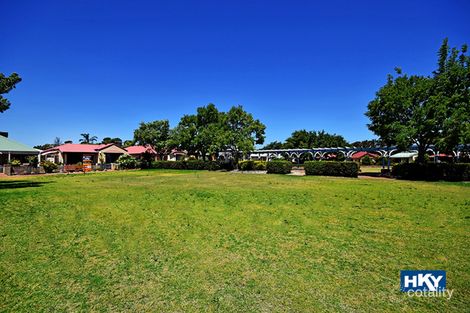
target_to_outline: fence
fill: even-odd
[[[39,167],[27,165],[12,166],[8,164],[4,165],[0,165],[0,173],[3,173],[9,176],[12,175],[21,175],[40,174],[44,174],[45,172],[43,167]],[[69,173],[72,172],[83,172],[83,165],[73,164],[75,165],[64,165],[60,166],[55,172]],[[92,171],[97,171],[118,170],[119,168],[118,164],[112,163],[107,163],[105,164],[97,164],[92,166]]]

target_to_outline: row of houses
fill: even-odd
[[[138,146],[122,147],[113,143],[107,144],[77,144],[69,143],[61,145],[45,150],[40,150],[32,148],[8,138],[8,133],[0,133],[0,166],[4,164],[9,164],[13,160],[17,160],[21,163],[28,163],[28,156],[37,156],[38,161],[49,161],[58,164],[71,165],[87,161],[93,164],[106,164],[115,163],[121,155],[127,154],[139,159],[145,158],[146,159],[178,161],[187,157],[186,151],[174,149],[160,153],[150,146]],[[400,152],[391,156],[390,158],[408,162],[413,162],[417,155],[417,152]],[[367,156],[372,159],[377,159],[379,155],[372,152],[360,151],[353,154],[350,158],[354,161],[358,161]],[[436,157],[440,159],[445,160],[453,157],[443,154],[429,156],[432,158]],[[249,158],[267,159],[267,155],[258,154]],[[223,151],[218,157],[221,159],[228,157]],[[333,154],[331,155],[326,155],[325,159],[333,158],[337,156]]]
[[[0,164],[8,164],[13,160],[17,160],[21,163],[28,163],[28,157],[32,156],[36,156],[39,161],[50,161],[59,164],[76,164],[81,162],[88,161],[93,164],[102,164],[115,163],[120,156],[124,154],[130,155],[138,159],[144,158],[158,160],[158,159],[175,161],[185,158],[187,152],[174,149],[161,154],[157,153],[151,146],[132,146],[124,148],[113,143],[107,144],[79,144],[69,143],[61,145],[45,150],[40,150],[29,147],[23,144],[8,138],[8,134],[2,133],[0,136]]]

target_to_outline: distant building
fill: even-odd
[[[43,158],[52,162],[60,164],[76,164],[85,160],[90,160],[92,164],[111,163],[116,162],[119,157],[124,154],[129,154],[126,150],[113,143],[107,144],[78,144],[68,143],[48,149],[41,152]]]
[[[33,148],[13,140],[7,138],[8,133],[2,133],[7,135],[7,136],[0,135],[0,165],[9,163],[13,160],[18,160],[23,163],[28,163],[27,158],[29,156],[39,156],[40,150]]]
[[[354,161],[359,161],[366,156],[371,157],[369,158],[375,159],[379,157],[380,156],[374,153],[364,151],[361,151],[354,153],[351,157],[351,159]]]
[[[156,160],[157,158],[157,153],[155,149],[150,145],[140,145],[136,146],[132,146],[125,148],[128,153],[128,154],[137,159],[152,159]]]
[[[389,157],[392,159],[398,160],[401,162],[405,162],[410,163],[416,160],[418,153],[413,151],[404,151],[406,152],[401,152],[394,154]]]

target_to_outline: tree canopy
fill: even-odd
[[[9,93],[22,79],[20,77],[17,73],[13,73],[9,76],[8,77],[6,76],[2,73],[0,73],[0,113],[2,113],[8,109],[9,109],[11,104],[9,100],[3,97],[2,95],[5,94]]]
[[[123,143],[122,139],[117,137],[113,138],[109,137],[104,137],[101,142],[103,144],[108,144],[113,143],[117,145],[121,146]]]
[[[187,150],[189,154],[197,155],[201,155],[204,160],[209,155],[214,155],[223,150],[233,150],[235,158],[239,152],[247,152],[253,150],[255,144],[264,142],[264,132],[265,126],[258,120],[254,119],[252,115],[244,110],[242,106],[234,106],[227,112],[220,112],[215,105],[210,103],[207,106],[199,107],[195,115],[186,115],[182,117],[179,123],[172,131],[172,141],[174,145],[181,149]]]
[[[224,118],[225,137],[226,141],[226,147],[234,153],[235,161],[238,161],[239,153],[246,153],[254,150],[256,144],[264,144],[266,126],[257,119],[254,119],[253,115],[245,111],[242,106],[233,106],[226,114]]]
[[[396,68],[396,76],[389,75],[386,84],[377,91],[376,96],[368,105],[366,116],[372,121],[367,125],[386,145],[397,145],[402,149],[406,149],[414,143],[418,148],[418,162],[424,162],[426,150],[433,144],[444,150],[450,150],[458,144],[470,143],[470,60],[467,54],[467,45],[462,46],[461,51],[456,48],[449,49],[447,39],[445,39],[438,53],[438,69],[430,76],[407,75],[402,73],[400,68]]]
[[[272,142],[264,147],[263,149],[307,149],[315,148],[332,147],[343,147],[348,145],[347,141],[345,140],[343,136],[335,134],[330,134],[324,131],[308,131],[304,129],[300,130],[296,130],[288,137],[284,143],[277,141]]]
[[[169,148],[170,138],[170,126],[168,120],[156,120],[156,121],[145,123],[146,122],[141,122],[138,128],[134,131],[134,143],[138,145],[150,145],[154,147],[159,153],[161,155]]]

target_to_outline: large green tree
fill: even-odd
[[[343,147],[347,145],[347,141],[340,135],[330,134],[324,131],[308,131],[304,129],[302,130],[297,130],[292,133],[290,137],[286,139],[285,148],[292,149],[306,149],[328,147]]]
[[[119,146],[121,146],[123,143],[122,139],[118,137],[113,138],[109,137],[104,137],[101,142],[103,144],[108,144],[113,143]]]
[[[237,161],[240,153],[252,151],[255,144],[262,144],[264,141],[264,134],[265,126],[258,120],[253,118],[252,114],[245,111],[242,106],[234,106],[227,112],[220,112],[213,103],[206,106],[198,107],[196,115],[186,115],[182,117],[178,125],[172,132],[172,142],[174,146],[187,150],[189,154],[194,154],[206,159],[208,155],[217,155],[218,152],[225,150],[231,150],[236,161]]]
[[[459,144],[470,144],[470,57],[467,53],[468,49],[467,45],[463,45],[460,50],[449,47],[447,38],[445,39],[439,51],[438,68],[434,73],[434,81],[432,97],[433,102],[440,105],[443,122],[442,132],[436,142],[440,149],[449,151]]]
[[[180,120],[178,124],[171,132],[170,140],[172,146],[187,151],[189,155],[198,155],[198,147],[195,139],[197,135],[198,131],[197,124],[197,119],[196,115],[184,115]]]
[[[237,165],[240,153],[246,153],[254,150],[256,144],[264,144],[266,126],[257,119],[254,118],[252,114],[245,111],[242,106],[234,106],[224,115],[224,124],[226,129],[224,134],[226,142],[226,148],[232,151],[234,159]]]
[[[215,155],[224,148],[225,141],[224,114],[223,112],[219,112],[215,105],[210,103],[206,106],[197,108],[197,112],[196,115],[186,115],[182,117],[177,127],[172,132],[172,142],[174,146],[188,151],[189,155],[199,155],[205,160],[208,155]]]
[[[421,163],[425,161],[425,153],[429,146],[435,144],[442,149],[447,150],[454,148],[458,143],[469,143],[470,103],[469,91],[470,83],[469,58],[467,54],[467,47],[463,46],[461,50],[454,48],[450,50],[446,38],[439,51],[438,69],[429,77],[414,75],[409,76],[402,73],[400,69],[396,69],[397,76],[389,75],[386,84],[378,90],[374,99],[369,102],[366,114],[371,121],[367,126],[387,145],[397,145],[402,149],[407,149],[411,144],[416,144],[418,151],[417,162]]]
[[[274,141],[265,145],[262,149],[263,150],[269,150],[284,149],[284,143],[283,143],[279,141]]]
[[[6,76],[2,73],[0,73],[0,113],[2,113],[8,109],[9,109],[11,104],[10,101],[1,95],[6,94],[15,88],[16,84],[18,84],[22,80],[18,74],[13,72],[10,76]]]
[[[134,132],[134,143],[140,145],[151,145],[159,154],[161,158],[168,149],[170,141],[170,126],[168,120],[157,120],[149,123],[142,122],[139,126]]]

